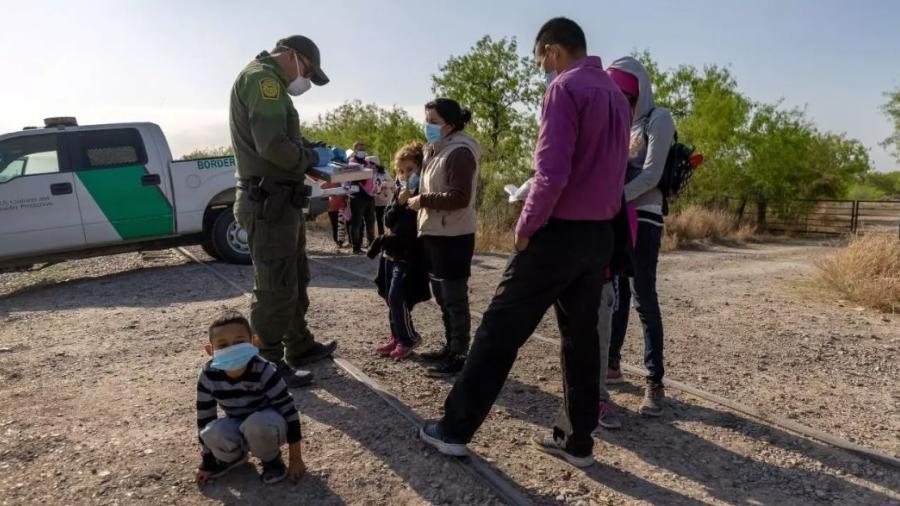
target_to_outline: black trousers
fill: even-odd
[[[335,243],[338,243],[338,235],[339,215],[340,211],[328,211],[328,214],[331,226],[332,236]]]
[[[379,237],[380,236],[384,235],[385,231],[384,226],[384,215],[386,206],[381,206],[377,205],[374,207],[375,213],[375,218]]]
[[[567,450],[577,456],[591,454],[593,443],[591,432],[596,428],[599,411],[599,392],[600,354],[597,324],[605,268],[612,254],[613,232],[611,222],[551,220],[532,237],[528,247],[510,258],[501,281],[477,331],[465,365],[445,402],[445,414],[440,423],[440,430],[449,437],[469,441],[482,423],[496,399],[516,359],[518,351],[535,329],[548,309],[554,307],[562,340],[561,354],[564,388],[563,404],[553,433],[565,442]]]
[[[350,198],[351,213],[350,224],[350,238],[353,249],[358,251],[362,249],[363,245],[363,232],[365,228],[367,241],[370,245],[374,239],[374,200],[370,197],[359,196]]]
[[[632,294],[634,299],[634,306],[641,322],[645,344],[644,363],[649,372],[649,378],[656,382],[661,382],[665,373],[663,353],[664,332],[656,286],[657,270],[663,227],[639,221],[634,259],[634,277],[630,280],[626,277],[617,277],[618,301],[617,309],[613,314],[609,356],[609,364],[616,368],[620,367],[621,353],[628,325]]]

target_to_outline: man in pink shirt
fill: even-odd
[[[591,432],[596,428],[599,410],[600,345],[597,324],[604,274],[613,250],[613,219],[621,208],[631,120],[629,103],[604,71],[600,58],[587,55],[584,33],[576,23],[566,18],[553,18],[539,30],[534,47],[535,61],[546,73],[548,86],[543,103],[539,136],[534,157],[535,173],[530,191],[516,227],[515,250],[478,330],[468,358],[446,401],[442,420],[425,422],[419,437],[447,455],[466,455],[466,446],[486,417],[510,372],[518,351],[552,305],[556,312],[562,339],[562,359],[564,404],[550,437],[534,441],[541,450],[561,457],[573,465],[583,467],[593,464]]]

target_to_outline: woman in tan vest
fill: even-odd
[[[425,132],[428,143],[425,148],[424,168],[420,185],[420,195],[409,200],[409,207],[418,211],[418,234],[422,237],[433,293],[442,310],[446,343],[439,351],[420,355],[423,359],[436,362],[429,370],[429,376],[452,376],[461,370],[469,347],[471,323],[468,296],[468,284],[475,241],[476,220],[475,197],[480,150],[478,143],[462,131],[471,119],[471,112],[450,99],[439,98],[425,105],[426,120]]]

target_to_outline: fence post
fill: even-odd
[[[853,202],[851,214],[851,233],[857,233],[859,214],[859,200],[854,200]]]

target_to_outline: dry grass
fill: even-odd
[[[733,215],[724,211],[712,210],[698,206],[689,206],[677,214],[669,216],[666,220],[666,233],[663,239],[662,251],[672,251],[691,243],[716,242],[726,241],[739,243],[749,241],[755,234],[755,228],[748,224],[737,224]]]
[[[900,240],[892,233],[874,233],[870,235],[854,237],[846,247],[826,257],[818,263],[820,280],[850,300],[862,305],[888,312],[900,312]]]
[[[666,232],[662,244],[662,251],[673,251],[690,244],[709,242],[745,242],[754,237],[755,231],[754,227],[748,224],[737,225],[732,215],[724,211],[712,210],[697,206],[690,206],[679,213],[666,219]],[[479,209],[476,250],[480,252],[508,252],[512,249],[514,229],[520,206],[501,205],[486,209]]]
[[[522,204],[510,205],[503,204],[484,209],[479,209],[478,216],[476,238],[476,252],[509,252],[513,250],[515,224]]]

